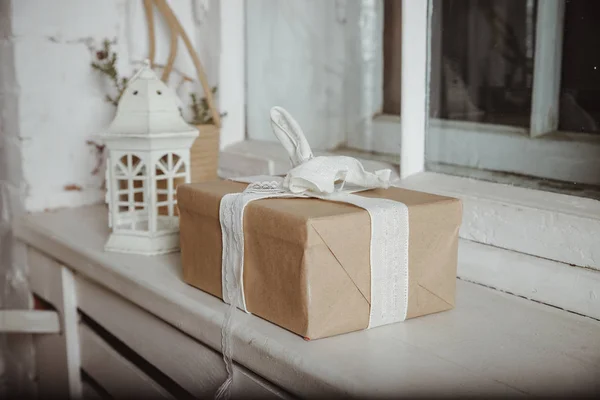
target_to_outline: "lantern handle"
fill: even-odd
[[[155,33],[155,29],[152,8],[152,2],[154,4],[165,19],[169,28],[171,35],[169,56],[167,63],[164,68],[161,80],[166,83],[173,69],[178,47],[178,38],[181,37],[187,50],[194,64],[197,73],[197,77],[204,91],[207,102],[214,124],[219,128],[221,125],[221,117],[216,107],[213,95],[207,79],[205,71],[196,51],[195,50],[187,33],[184,29],[171,8],[165,0],[144,0],[144,5],[146,17],[148,25],[149,49],[149,59],[152,66],[154,65],[154,60],[156,52]]]

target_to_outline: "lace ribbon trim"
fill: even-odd
[[[241,309],[247,312],[243,286],[244,235],[243,224],[243,216],[245,208],[252,201],[268,198],[277,197],[302,197],[287,193],[281,192],[274,189],[270,192],[263,188],[261,192],[251,192],[233,193],[225,195],[221,200],[220,205],[220,222],[222,233],[222,289],[223,301],[228,304],[232,304]]]
[[[278,181],[256,182],[249,185],[245,192],[228,194],[223,197],[220,204],[220,222],[222,230],[222,285],[223,301],[247,312],[243,283],[244,240],[243,217],[245,207],[251,202],[260,199],[282,197],[311,197],[350,204],[363,208],[369,213],[371,221],[370,265],[371,273],[371,303],[369,321],[369,328],[402,321],[406,318],[408,295],[408,244],[409,232],[408,209],[405,204],[387,199],[364,197],[348,193],[335,193],[327,195],[319,195],[310,193],[294,194],[282,190]]]
[[[353,194],[343,193],[335,193],[327,196],[314,196],[322,199],[350,204],[363,208],[369,213],[371,222],[370,264],[371,276],[371,303],[368,328],[376,327],[406,320],[408,297],[408,270],[409,230],[408,207],[402,203],[387,199],[365,197]]]

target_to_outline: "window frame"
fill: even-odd
[[[538,4],[534,66],[534,79],[532,93],[532,107],[529,129],[497,124],[445,120],[436,118],[429,118],[425,161],[430,163],[447,164],[493,171],[511,172],[536,177],[596,185],[600,184],[600,175],[593,172],[600,170],[600,135],[562,131],[558,130],[558,117],[562,52],[562,36],[565,6],[565,0],[546,0]],[[392,148],[401,152],[401,139],[396,132],[402,130],[401,117],[397,115],[382,114],[374,116],[372,125],[373,131],[369,138],[361,140],[350,140],[350,147],[382,153],[389,153]],[[415,45],[412,39],[422,34],[415,19],[406,20],[412,24],[405,26],[403,18],[403,28],[411,40],[406,42],[409,46]],[[440,17],[429,10],[428,18]],[[415,6],[409,3],[405,6],[410,10]],[[412,99],[415,92],[407,91]],[[413,115],[403,111],[401,115]],[[406,79],[411,85],[416,82]],[[403,69],[403,74],[409,73]]]
[[[381,116],[374,119],[376,129],[380,122],[385,125],[386,134],[375,139],[379,146],[388,149],[398,146],[401,179],[396,184],[407,188],[457,197],[463,199],[464,215],[460,237],[466,240],[532,256],[550,260],[565,267],[569,273],[578,274],[580,269],[570,266],[581,266],[600,271],[600,206],[600,202],[589,199],[430,172],[425,171],[425,144],[428,125],[427,92],[428,22],[431,17],[431,2],[403,1],[403,29],[411,34],[403,36],[402,59],[412,61],[402,66],[402,115],[409,116],[399,124],[399,117]],[[276,144],[248,140],[243,123],[227,126],[228,116],[221,132],[221,145],[220,170],[222,175],[236,175],[285,174],[288,168],[287,160]],[[246,0],[226,0],[221,3],[221,65],[227,60],[243,58],[245,47],[244,13],[239,11],[246,4]],[[229,108],[223,106],[223,96],[238,110],[242,110],[246,98],[239,91],[244,89],[245,63],[220,67],[220,85],[232,86],[230,81],[236,81],[239,85],[231,95],[221,90],[222,111],[229,113]],[[535,139],[545,145],[559,139],[547,138]],[[231,26],[243,27],[227,32]],[[525,137],[520,132],[512,136]],[[489,275],[492,281],[498,278]]]

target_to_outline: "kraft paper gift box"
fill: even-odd
[[[243,284],[246,305],[249,312],[306,338],[316,339],[368,328],[371,296],[370,278],[370,216],[366,210],[352,205],[311,198],[274,198],[252,201],[244,211],[244,251]],[[454,307],[455,299],[458,235],[462,214],[462,203],[456,199],[397,188],[366,190],[357,195],[386,198],[404,203],[408,207],[409,225],[407,319],[448,310]],[[219,210],[221,198],[228,193],[241,192],[249,185],[229,180],[179,186],[178,201],[180,213],[180,236],[184,279],[187,283],[222,299],[222,242]]]

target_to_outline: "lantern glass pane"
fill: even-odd
[[[117,192],[113,198],[117,201],[114,225],[115,231],[141,232],[145,232],[149,231],[147,202],[148,200],[147,170],[141,158],[134,154],[125,154],[117,160],[114,166],[114,175],[116,178],[116,186]]]
[[[187,166],[182,157],[175,153],[166,153],[159,158],[155,165],[156,192],[155,196],[157,215],[157,230],[162,231],[170,231],[178,229],[178,215],[176,193],[177,184],[185,183],[187,175]]]

